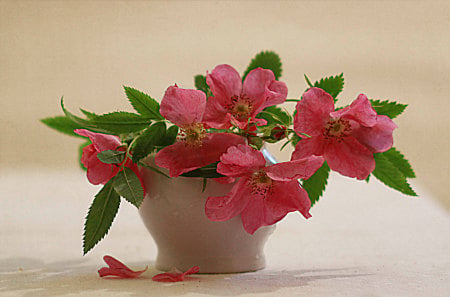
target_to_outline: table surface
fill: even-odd
[[[91,200],[99,188],[88,184],[83,172],[36,170],[19,171],[3,168],[0,172],[0,296],[249,296],[450,296],[450,215],[436,204],[427,191],[414,185],[420,194],[419,198],[407,197],[385,187],[374,179],[368,184],[332,174],[325,197],[312,209],[312,218],[306,221],[298,214],[291,214],[278,225],[266,246],[267,268],[261,271],[241,274],[197,275],[182,283],[158,283],[150,280],[158,271],[153,267],[157,248],[143,225],[135,209],[127,203],[123,203],[108,236],[88,256],[82,256],[81,243],[83,220]],[[149,268],[140,279],[100,279],[96,271],[104,265],[102,257],[107,254],[112,255],[135,269]]]

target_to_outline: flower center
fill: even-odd
[[[231,98],[231,103],[228,107],[227,105],[229,111],[236,119],[241,120],[245,120],[249,118],[252,112],[253,108],[253,106],[248,97],[246,94],[242,94],[239,96],[236,95]]]
[[[350,135],[351,131],[351,126],[349,121],[341,118],[333,119],[334,118],[330,119],[325,127],[325,130],[323,134],[325,138],[325,139],[334,138],[338,140],[338,141],[342,141],[342,139]]]
[[[254,173],[253,174],[251,178],[250,185],[252,188],[252,194],[255,194],[263,196],[272,191],[273,182],[271,178],[267,175],[265,171],[261,170]]]
[[[178,141],[183,141],[188,145],[197,147],[202,145],[202,141],[206,136],[206,129],[205,129],[203,124],[201,123],[192,123],[181,127],[178,133],[177,138]]]

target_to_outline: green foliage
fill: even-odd
[[[341,74],[320,79],[321,80],[314,83],[314,87],[317,87],[322,89],[328,93],[333,97],[335,102],[337,101],[337,97],[342,90],[343,90],[344,84],[344,80],[343,73],[341,73]]]
[[[309,87],[314,87],[314,86],[311,82],[307,75],[305,73],[304,76],[305,80]]]
[[[119,171],[115,177],[113,182],[113,186],[116,192],[132,204],[139,208],[142,202],[144,197],[144,193],[143,188],[138,177],[132,170],[127,167],[126,166],[123,170]]]
[[[192,171],[182,174],[181,175],[181,176],[188,177],[195,177],[210,178],[214,178],[225,177],[216,171],[218,162],[214,163],[210,164],[201,168],[196,169]]]
[[[176,140],[176,138],[178,134],[178,130],[179,130],[177,126],[173,125],[168,128],[164,136],[161,140],[162,141],[157,144],[160,147],[164,147],[173,144]]]
[[[323,194],[327,184],[329,175],[330,169],[325,161],[322,166],[308,179],[302,182],[302,186],[308,193],[309,198],[312,206],[316,203]]]
[[[280,57],[275,52],[271,51],[262,51],[255,56],[251,61],[245,72],[244,71],[243,80],[247,76],[250,71],[259,67],[272,70],[277,80],[281,77],[282,71],[282,65]]]
[[[117,134],[136,132],[144,129],[151,123],[150,118],[144,117],[140,115],[132,113],[126,112],[113,112],[106,114],[100,115],[94,118],[90,119],[90,123],[97,127],[106,131],[110,133]]]
[[[154,99],[148,95],[140,91],[130,87],[124,86],[125,92],[131,104],[138,113],[147,118],[155,120],[164,120],[159,111],[160,106],[158,102]]]
[[[117,164],[122,163],[125,157],[126,153],[125,151],[107,150],[100,152],[97,154],[97,158],[102,162],[108,164]]]
[[[409,162],[396,148],[392,147],[391,149],[383,153],[383,157],[384,156],[396,167],[397,167],[404,176],[408,178],[415,178],[416,176]]]
[[[112,180],[110,180],[100,191],[96,196],[90,208],[87,216],[85,222],[83,240],[83,253],[85,254],[91,250],[108,232],[113,221],[117,213],[120,203],[120,197],[114,189]]]
[[[398,116],[399,115],[406,109],[407,105],[405,104],[400,104],[396,102],[386,100],[384,101],[378,100],[374,100],[370,100],[372,106],[379,115],[385,115],[392,119]]]
[[[121,134],[139,131],[145,129],[151,122],[150,118],[136,114],[127,112],[116,112],[100,115],[96,115],[93,113],[83,110],[81,111],[85,114],[90,116],[86,119],[81,118],[69,112],[64,105],[63,99],[61,99],[61,106],[66,117],[81,127],[96,132],[111,134]]]
[[[257,115],[257,118],[265,119],[267,121],[267,125],[269,126],[278,124],[287,127],[291,125],[292,121],[292,117],[287,112],[276,106],[269,106]]]
[[[374,154],[376,165],[376,169],[371,173],[378,179],[386,185],[407,195],[413,196],[417,196],[417,195],[408,183],[404,172],[408,175],[414,174],[410,168],[409,164],[404,157],[395,150],[394,151],[390,150],[390,151],[383,153],[378,153]]]
[[[202,91],[208,96],[210,93],[210,89],[206,82],[206,77],[203,75],[196,75],[194,78],[195,86],[197,90],[201,90]]]
[[[83,137],[73,132],[76,129],[82,129],[83,127],[84,126],[80,125],[73,121],[69,118],[65,116],[58,116],[54,117],[50,117],[42,119],[41,118],[41,122],[51,128],[68,135],[78,137]]]
[[[81,144],[78,148],[78,156],[79,164],[82,169],[86,171],[88,169],[82,164],[81,160],[83,152],[83,149],[87,146],[91,144],[92,144],[90,140],[88,139],[87,141]]]
[[[166,124],[163,122],[156,122],[148,128],[137,138],[133,149],[132,160],[136,163],[143,158],[150,154],[154,150],[156,146],[163,142],[165,138],[166,132]]]

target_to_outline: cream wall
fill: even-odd
[[[311,2],[305,1],[164,1],[0,1],[0,49],[1,149],[0,162],[2,169],[15,168],[38,171],[41,167],[67,168],[77,170],[76,154],[79,141],[54,132],[38,122],[40,118],[60,114],[59,99],[63,94],[70,110],[82,107],[99,113],[129,108],[121,87],[125,84],[141,89],[159,99],[168,86],[175,83],[183,87],[193,87],[192,75],[209,71],[218,63],[228,63],[243,71],[254,54],[263,49],[272,49],[280,54],[284,63],[283,79],[289,86],[289,97],[298,97],[305,88],[303,73],[307,73],[312,79],[344,72],[346,84],[341,103],[348,103],[362,91],[373,98],[397,100],[409,104],[407,112],[396,121],[400,128],[396,132],[396,146],[404,152],[416,168],[419,182],[423,183],[448,205],[449,155],[449,134],[450,54],[450,1],[430,2],[382,1],[378,2],[350,1]],[[277,154],[281,158],[288,158],[286,154]]]

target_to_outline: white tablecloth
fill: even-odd
[[[156,247],[140,220],[136,210],[127,203],[123,203],[107,238],[86,256],[82,257],[81,244],[83,220],[91,200],[98,188],[88,185],[83,172],[46,171],[41,169],[21,171],[3,168],[0,173],[0,296],[250,296],[450,296],[450,216],[437,205],[425,190],[417,187],[420,198],[407,197],[385,187],[374,179],[368,184],[332,174],[326,194],[311,211],[313,217],[306,221],[298,214],[292,214],[280,223],[266,245],[267,266],[265,270],[250,273],[219,275],[195,275],[191,280],[180,283],[155,283],[150,278],[158,272],[154,267]],[[96,271],[104,265],[101,257],[108,253],[135,269],[150,267],[139,280],[100,279]]]

